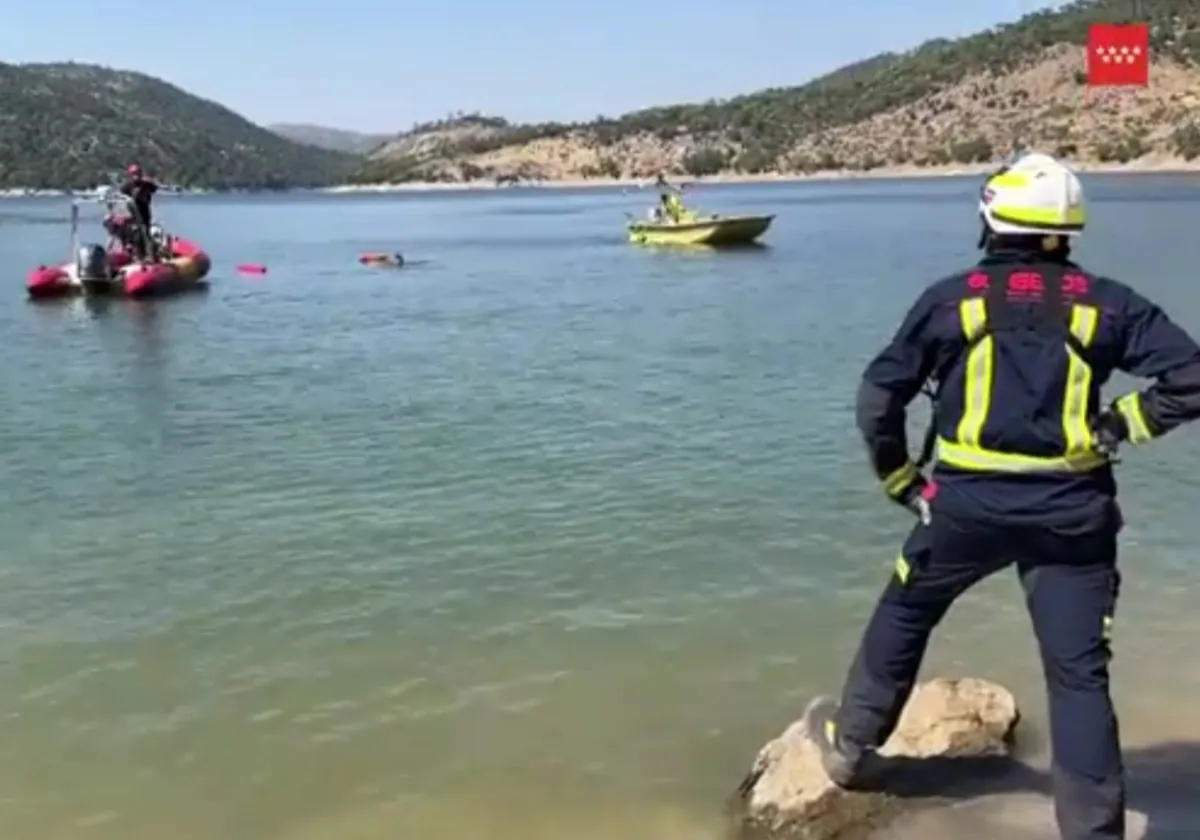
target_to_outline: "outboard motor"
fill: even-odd
[[[88,281],[106,281],[110,279],[110,274],[107,253],[101,245],[90,243],[81,246],[76,259],[76,271],[81,282]]]
[[[105,294],[112,293],[116,288],[113,275],[109,267],[108,256],[104,248],[97,244],[86,244],[81,246],[77,255],[75,267],[79,281],[84,288],[86,292],[93,294]]]

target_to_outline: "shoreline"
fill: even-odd
[[[674,183],[692,186],[782,183],[833,182],[861,180],[916,180],[934,178],[981,176],[996,169],[997,161],[984,164],[957,164],[929,167],[912,165],[884,167],[872,170],[831,170],[806,173],[723,174],[707,176],[677,176],[672,179]],[[319,188],[313,192],[331,194],[357,194],[524,189],[597,189],[606,188],[641,189],[653,186],[653,179],[618,178],[593,178],[522,182],[515,184],[496,184],[493,179],[464,182],[413,182],[390,184],[347,185]],[[1172,157],[1152,157],[1126,163],[1070,163],[1071,168],[1082,174],[1162,175],[1175,174],[1200,174],[1200,158],[1190,161]]]
[[[703,176],[677,176],[672,179],[674,183],[691,186],[784,183],[835,182],[862,180],[917,180],[936,178],[980,176],[995,169],[998,162],[983,164],[955,164],[929,167],[912,165],[882,167],[871,170],[830,170],[802,173],[723,174]],[[307,192],[336,195],[465,191],[497,191],[511,189],[541,189],[552,190],[617,188],[624,189],[642,189],[652,187],[654,182],[647,178],[583,178],[498,184],[493,179],[455,182],[415,182],[349,185],[278,191],[282,194],[289,192]],[[1200,174],[1200,158],[1188,161],[1181,158],[1156,156],[1126,163],[1072,162],[1070,167],[1082,174],[1164,175],[1174,174],[1189,175]],[[0,200],[45,197],[72,197],[85,198],[95,194],[95,190],[0,188]],[[172,191],[171,196],[190,196],[219,194],[209,189]],[[263,194],[270,191],[234,190],[228,194]]]

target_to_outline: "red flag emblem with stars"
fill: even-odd
[[[1149,30],[1147,24],[1095,24],[1090,27],[1087,42],[1087,85],[1092,86],[1147,86],[1149,81]]]

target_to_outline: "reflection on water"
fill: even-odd
[[[447,196],[169,199],[162,212],[218,257],[211,296],[158,302],[73,301],[53,306],[19,306],[19,283],[0,315],[7,350],[0,466],[0,709],[0,835],[66,840],[423,838],[708,840],[719,835],[722,803],[759,746],[797,715],[812,693],[836,686],[908,520],[879,499],[852,426],[852,397],[861,368],[924,283],[974,258],[976,178],[922,183],[698,188],[703,206],[780,213],[761,250],[697,253],[629,246],[622,216],[633,200],[616,191]],[[1187,431],[1130,456],[1122,466],[1126,580],[1116,642],[1118,697],[1135,773],[1144,755],[1200,731],[1189,697],[1200,689],[1200,669],[1187,667],[1197,631],[1194,517],[1200,493],[1187,466],[1200,449]],[[1187,326],[1200,326],[1188,243],[1199,214],[1164,182],[1101,181],[1081,260],[1136,283]],[[930,671],[979,674],[1013,686],[1034,728],[1044,720],[1040,671],[1018,585],[1008,575],[983,585],[954,610],[933,646]],[[11,226],[0,240],[0,261],[14,278],[63,248],[55,227]],[[412,262],[398,273],[363,270],[357,255],[390,242]],[[1180,797],[1148,770],[1137,794],[1165,820]],[[251,259],[271,265],[267,277],[241,278],[227,267]],[[1146,196],[1171,195],[1167,210]]]

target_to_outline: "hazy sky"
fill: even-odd
[[[905,49],[933,37],[968,34],[1049,4],[1032,0],[913,0],[901,3],[866,0],[812,3],[805,0],[611,0],[600,2],[532,0],[336,0],[330,4],[300,0],[210,0],[124,5],[85,0],[25,3],[3,0],[0,60],[12,62],[73,60],[147,72],[230,107],[257,122],[309,122],[366,131],[393,131],[458,110],[487,112],[517,120],[584,119],[653,105],[731,96],[765,87],[797,84],[843,64],[890,49]]]

